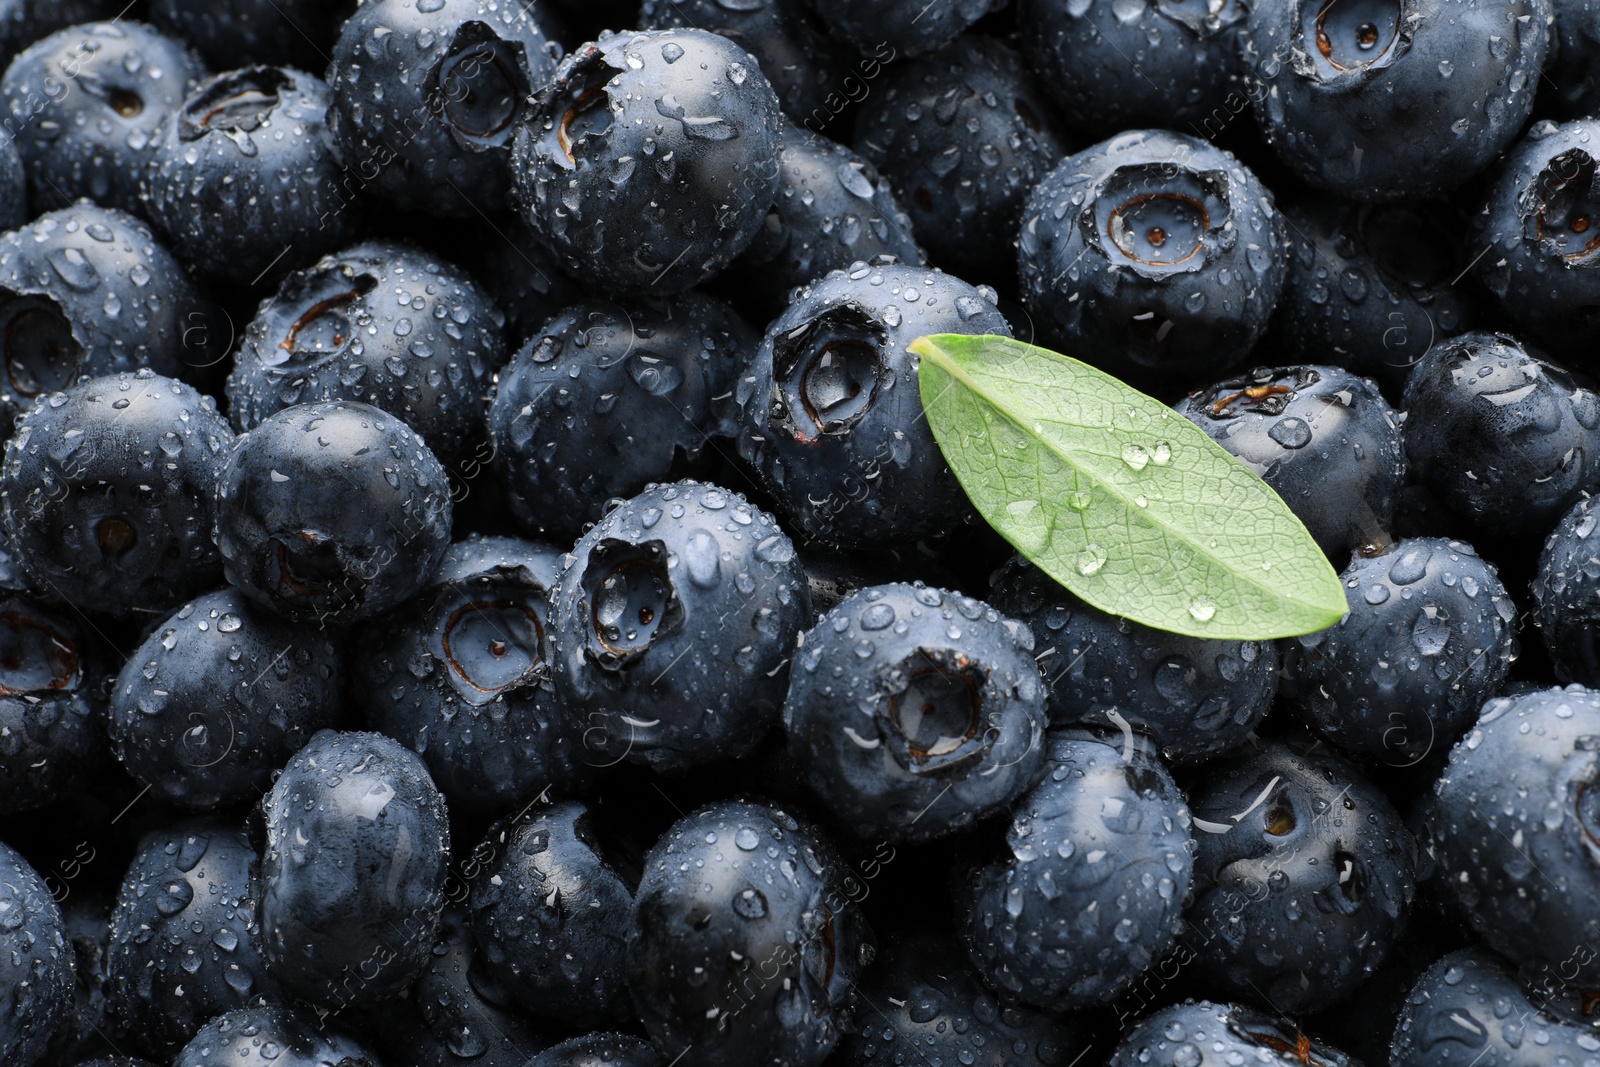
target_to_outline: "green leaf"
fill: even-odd
[[[909,348],[920,357],[920,393],[935,440],[980,515],[1025,556],[1079,597],[1100,609],[1156,628],[1200,637],[1261,640],[1315,632],[1336,623],[1348,608],[1340,581],[1309,533],[1274,491],[1185,417],[1106,373],[1057,353],[1000,336],[939,335],[917,339]]]

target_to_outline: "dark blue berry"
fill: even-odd
[[[1600,621],[1600,546],[1600,541],[1588,541],[1600,520],[1595,513],[1597,498],[1584,497],[1567,513],[1546,540],[1531,590],[1536,604],[1535,619],[1551,657],[1556,675],[1562,682],[1576,682],[1588,686],[1600,685],[1600,650],[1595,641]]]
[[[919,585],[872,586],[847,597],[801,638],[784,708],[789,754],[803,769],[814,794],[854,833],[869,839],[924,840],[947,835],[1002,810],[1037,779],[1043,757],[1045,688],[1032,655],[1033,636],[1026,627],[976,600]]]
[[[354,1038],[328,1024],[321,1014],[304,1008],[269,1003],[241,1008],[213,1017],[178,1054],[171,1067],[210,1067],[225,1062],[231,1067],[382,1067],[376,1057]]]
[[[0,842],[0,1061],[11,1067],[33,1067],[43,1061],[48,1042],[69,1017],[73,1007],[73,955],[65,937],[61,910],[45,883],[21,855]]]
[[[228,580],[262,604],[295,620],[315,619],[341,623],[373,616],[417,594],[431,575],[449,544],[452,503],[445,470],[421,439],[395,417],[367,404],[338,401],[291,406],[269,417],[239,439],[217,481],[217,539]]]
[[[64,616],[26,598],[13,596],[0,600],[0,813],[12,814],[65,799],[89,785],[104,768],[106,740],[102,717],[104,709],[102,651],[85,640],[81,618]]]
[[[1107,1067],[1145,1067],[1150,1064],[1165,1063],[1187,1067],[1232,1067],[1243,1063],[1272,1067],[1363,1067],[1358,1061],[1304,1034],[1281,1017],[1243,1006],[1191,1000],[1150,1014],[1129,1032],[1107,1062]]]

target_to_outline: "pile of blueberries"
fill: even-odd
[[[642,0],[0,0],[0,1067],[1349,1067],[1600,1067],[1600,497],[1600,173],[1600,0]],[[912,340],[933,334],[1007,335],[1076,356],[1171,404],[1278,491],[1342,576],[1350,611],[1327,631],[1275,642],[1177,636],[1100,613],[1031,565],[978,519],[923,419]]]

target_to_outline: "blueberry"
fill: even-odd
[[[695,28],[716,33],[751,53],[777,93],[783,111],[796,121],[818,129],[831,117],[829,99],[835,96],[843,78],[849,75],[851,49],[830,35],[805,0],[737,0],[732,4],[713,0],[644,0],[639,16],[640,28],[653,30]]]
[[[1009,283],[1016,263],[1009,242],[994,237],[1015,233],[1026,195],[1062,157],[1065,150],[1053,104],[1036,83],[1019,53],[996,39],[973,35],[961,37],[936,53],[890,70],[881,87],[876,86],[856,122],[855,147],[887,176],[913,224],[916,237],[939,265],[967,279]]]
[[[795,526],[807,536],[836,546],[877,548],[949,529],[970,514],[970,505],[927,427],[917,386],[918,360],[905,347],[921,336],[942,333],[1011,335],[992,289],[975,287],[931,268],[858,263],[794,291],[788,309],[769,325],[757,358],[737,389],[742,418],[740,448]]]
[[[461,470],[467,457],[481,452],[483,413],[493,373],[505,362],[504,316],[487,292],[460,268],[404,243],[372,239],[344,249],[286,277],[245,329],[226,388],[233,422],[242,433],[291,404],[343,400],[371,404],[406,422],[440,459]]]
[[[79,608],[122,617],[137,611],[163,610],[217,581],[219,556],[211,537],[217,512],[212,493],[234,437],[210,398],[175,380],[142,371],[88,380],[42,399],[20,421],[7,447],[1,479],[7,528],[22,562],[41,590]]]
[[[419,756],[380,734],[324,731],[291,758],[263,802],[266,842],[260,869],[260,936],[269,975],[289,991],[333,1009],[376,1002],[398,995],[425,966],[432,953],[441,913],[450,838],[444,803]]]
[[[1514,140],[1530,113],[1548,47],[1551,0],[1343,0],[1290,0],[1250,6],[1243,56],[1252,81],[1249,91],[1263,133],[1301,181],[1362,200],[1381,201],[1430,196],[1460,186]]]
[[[112,689],[108,721],[113,747],[125,770],[158,795],[181,807],[204,811],[258,798],[271,785],[271,775],[319,729],[336,726],[342,703],[343,673],[339,653],[325,634],[295,626],[256,605],[243,592],[227,589],[200,596],[159,625],[125,663]]]
[[[1449,765],[1436,783],[1425,813],[1423,837],[1439,867],[1438,876],[1488,945],[1542,981],[1593,990],[1600,981],[1600,964],[1590,946],[1600,937],[1600,921],[1586,902],[1600,889],[1600,876],[1589,856],[1600,823],[1599,792],[1590,787],[1599,775],[1593,738],[1600,733],[1600,694],[1577,685],[1497,698],[1486,703],[1476,726],[1451,750]]]
[[[1362,1067],[1359,1062],[1287,1025],[1282,1019],[1247,1007],[1192,1000],[1160,1010],[1142,1019],[1115,1050],[1106,1067],[1134,1067],[1163,1062],[1190,1067],[1229,1067],[1244,1063],[1282,1067]]]
[[[181,106],[184,97],[207,72],[199,59],[186,46],[141,23],[118,20],[65,27],[31,45],[13,60],[0,81],[0,92],[13,120],[6,125],[27,168],[30,196],[36,209],[66,207],[82,196],[135,213],[141,212],[140,180],[164,120]]]
[[[628,1035],[613,1033],[598,1033],[570,1039],[548,1049],[532,1060],[527,1067],[664,1067],[665,1061],[646,1043]]]
[[[1577,992],[1558,999],[1532,992],[1509,971],[1504,962],[1481,948],[1467,948],[1448,954],[1426,971],[1402,1002],[1403,1008],[1393,1040],[1392,1067],[1451,1067],[1475,1058],[1479,1064],[1497,1067],[1531,1067],[1568,1062],[1576,1064],[1592,1056],[1594,1040],[1591,1013]]]
[[[510,183],[506,167],[513,131],[526,109],[525,99],[551,76],[559,49],[522,5],[485,0],[413,3],[408,0],[372,0],[359,5],[340,31],[329,68],[334,101],[327,120],[349,169],[341,184],[352,196],[369,190],[405,209],[468,217],[502,206]]]
[[[504,537],[473,538],[451,545],[418,598],[363,626],[354,639],[361,652],[352,663],[358,682],[353,698],[365,709],[368,725],[419,752],[444,795],[460,810],[491,811],[535,796],[547,788],[568,789],[583,781],[588,764],[607,762],[581,747],[585,724],[571,722],[552,691],[549,599],[561,566],[561,552],[545,544]]]
[[[202,366],[222,359],[228,339],[207,337],[215,313],[175,258],[152,235],[146,224],[120,211],[83,202],[42,216],[19,230],[0,235],[0,416],[0,433],[40,395],[69,386],[81,376],[98,376],[147,367],[162,375],[179,376],[187,365]]]
[[[514,514],[531,530],[573,538],[600,516],[608,499],[630,496],[667,477],[680,456],[693,460],[718,439],[732,438],[738,429],[733,389],[759,344],[753,332],[726,304],[691,292],[674,297],[636,298],[620,303],[587,300],[552,317],[499,374],[487,415],[495,468]]]
[[[1600,134],[1600,119],[1578,119],[1562,124],[1536,123],[1491,175],[1487,204],[1477,218],[1479,244],[1492,246],[1477,262],[1479,273],[1507,319],[1531,339],[1551,348],[1558,356],[1587,363],[1593,358],[1589,342],[1600,323],[1600,168],[1600,149],[1594,145]]]
[[[1372,381],[1335,366],[1298,366],[1272,369],[1260,368],[1197,391],[1178,404],[1176,409],[1244,463],[1279,494],[1334,563],[1343,563],[1356,548],[1388,540],[1407,467],[1398,417]]]
[[[1595,641],[1600,614],[1600,564],[1595,563],[1600,551],[1590,547],[1588,540],[1600,519],[1595,513],[1597,499],[1588,496],[1573,506],[1546,540],[1531,589],[1536,604],[1535,621],[1541,631],[1558,679],[1590,686],[1600,685],[1600,650]]]
[[[843,1039],[832,1062],[840,1067],[874,1067],[881,1063],[957,1063],[971,1067],[1006,1067],[1033,1058],[1042,1064],[1069,1064],[1089,1050],[1087,1028],[1082,1023],[1000,1001],[978,981],[958,943],[914,931],[876,961],[863,982],[855,1030]]]
[[[839,1017],[849,1009],[861,969],[872,959],[872,934],[859,908],[843,891],[845,867],[829,842],[781,809],[732,800],[697,810],[674,824],[649,853],[637,897],[629,943],[629,983],[641,1019],[658,1049],[688,1067],[816,1067],[828,1058],[839,1038]]]
[[[1283,642],[1284,668],[1280,697],[1341,750],[1357,758],[1408,768],[1432,756],[1440,759],[1472,722],[1485,699],[1497,692],[1507,676],[1514,656],[1517,611],[1495,569],[1465,543],[1431,538],[1402,540],[1378,555],[1356,557],[1341,575],[1350,609],[1341,621],[1327,630]]]
[[[1018,22],[1032,62],[1071,122],[1099,135],[1138,126],[1191,126],[1208,139],[1214,138],[1246,104],[1235,52],[1249,11],[1243,0],[1219,0],[1201,5],[1173,2],[1118,6],[1111,0],[1083,0],[1070,4],[1029,0],[1019,7]]]
[[[625,982],[627,942],[634,894],[608,863],[586,805],[568,800],[541,811],[526,820],[492,827],[483,848],[493,856],[472,882],[472,920],[484,968],[517,1003],[529,1010],[571,1026],[587,1027],[629,1022],[634,1015]]]
[[[712,485],[688,481],[651,487],[610,512],[576,543],[551,598],[556,690],[597,736],[584,738],[596,764],[626,759],[669,771],[747,753],[776,720],[797,635],[809,618],[806,580],[792,543],[769,515],[749,505],[742,496]]]
[[[1414,841],[1386,796],[1339,756],[1273,741],[1226,762],[1205,767],[1188,790],[1198,845],[1194,861],[1194,900],[1186,912],[1185,948],[1205,976],[1206,990],[1255,1001],[1295,1016],[1343,998],[1378,968],[1404,928],[1414,893]]]
[[[1127,737],[1121,746],[1076,727],[1050,734],[1045,778],[1016,802],[1009,828],[990,832],[995,859],[966,873],[957,884],[958,925],[979,974],[1005,997],[1055,1013],[1112,1000],[1173,946],[1190,883],[1194,848],[1188,808],[1164,766],[1149,747]]]
[[[449,544],[452,505],[444,467],[422,441],[395,417],[363,403],[339,401],[291,406],[271,415],[239,439],[217,481],[217,539],[228,580],[260,603],[294,620],[316,619],[341,623],[373,616],[415,595],[424,586]]]
[[[73,1007],[73,957],[65,937],[61,910],[43,880],[19,853],[0,842],[0,1006],[0,1061],[11,1067],[30,1067],[41,1062],[53,1034],[66,1020]]]
[[[215,69],[226,70],[249,64],[284,64],[306,70],[321,69],[340,24],[356,6],[353,0],[194,0],[150,0],[150,20],[167,33],[187,38]]]
[[[1287,229],[1266,187],[1232,155],[1202,140],[1166,131],[1128,131],[1062,160],[1031,192],[1023,212],[1018,257],[1023,299],[1045,341],[1137,384],[1159,384],[1162,388],[1219,377],[1243,361],[1264,331],[1285,282]]]
[[[1265,717],[1277,688],[1278,655],[1275,643],[1200,639],[1161,631],[1106,614],[1080,600],[1018,555],[994,576],[990,599],[996,608],[1025,622],[1033,631],[1040,668],[1048,683],[1048,711],[1053,724],[1093,723],[1107,729],[1125,724],[1138,733],[1153,735],[1164,757],[1176,763],[1195,763],[1235,749]]]
[[[178,1054],[171,1067],[209,1067],[226,1061],[231,1067],[380,1067],[379,1062],[360,1042],[340,1031],[325,1026],[321,1015],[302,1008],[269,1003],[232,1010],[212,1018]]]
[[[1323,195],[1283,205],[1290,238],[1287,277],[1268,343],[1282,344],[1295,361],[1335,363],[1378,381],[1389,398],[1398,399],[1409,370],[1436,342],[1469,329],[1481,318],[1481,307],[1467,287],[1456,284],[1474,250],[1467,247],[1469,230],[1464,217],[1449,205],[1433,202],[1365,206]]]
[[[85,641],[80,619],[69,618],[27,598],[15,596],[0,599],[0,812],[9,815],[65,799],[87,786],[104,769],[106,740],[102,719],[104,703],[99,649]]]
[[[278,996],[277,985],[267,973],[261,955],[252,869],[258,859],[244,832],[222,819],[186,820],[145,837],[121,883],[113,916],[107,964],[106,992],[113,1021],[134,1049],[162,1060],[173,1055],[213,1017],[251,1003],[253,998]]]
[[[325,122],[331,96],[328,86],[316,77],[290,68],[254,66],[217,75],[201,83],[161,124],[142,177],[143,207],[167,235],[173,248],[198,271],[217,280],[250,287],[291,265],[290,252],[303,261],[333,250],[347,239],[355,221],[336,189],[343,167]]]
[[[1037,779],[1043,757],[1045,687],[1032,657],[1033,637],[1025,626],[970,598],[919,585],[873,586],[849,596],[802,636],[783,711],[790,755],[803,767],[814,794],[847,826],[865,839],[924,840],[956,832],[1003,809]]]
[[[692,288],[717,273],[752,242],[777,194],[781,123],[777,96],[750,53],[726,38],[695,28],[606,35],[575,50],[536,94],[514,137],[513,168],[517,199],[525,220],[570,274],[602,289],[670,293]]]
[[[1497,533],[1544,533],[1589,489],[1600,483],[1600,398],[1566,371],[1504,335],[1475,331],[1436,345],[1412,370],[1404,395],[1404,441],[1413,476],[1472,524]]]
[[[1002,6],[1003,0],[960,0],[956,3],[928,5],[922,0],[807,0],[832,32],[854,45],[862,55],[875,55],[887,62],[899,55],[909,57],[925,55],[947,44],[986,15]]]
[[[786,305],[789,290],[857,262],[888,255],[905,264],[920,265],[926,260],[913,235],[912,223],[878,169],[851,149],[794,124],[786,122],[778,161],[779,189],[762,228],[734,266],[743,292],[757,296],[762,307],[779,314]]]
[[[447,908],[443,914],[440,935],[429,960],[404,997],[385,1002],[364,1015],[362,1028],[384,1058],[385,1067],[458,1067],[464,1060],[478,1067],[528,1067],[529,1057],[551,1045],[550,1037],[540,1025],[516,1007],[484,972],[470,924],[463,909]]]

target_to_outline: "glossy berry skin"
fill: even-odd
[[[1478,246],[1493,245],[1477,265],[1478,273],[1518,332],[1580,366],[1588,366],[1594,357],[1588,342],[1600,321],[1600,248],[1590,224],[1600,206],[1600,119],[1576,119],[1559,125],[1545,121],[1534,125],[1490,176],[1487,204],[1477,218]]]
[[[1064,728],[1049,735],[1045,777],[1016,803],[1009,828],[990,831],[993,860],[960,876],[956,889],[958,926],[980,977],[1004,996],[1054,1013],[1110,1001],[1174,945],[1193,864],[1189,810],[1171,777],[1149,746],[1130,739],[1119,745],[1081,728]]]
[[[475,536],[451,546],[417,598],[362,627],[354,643],[365,651],[354,659],[355,701],[364,709],[367,725],[416,751],[428,765],[432,777],[454,808],[463,811],[494,811],[531,798],[552,787],[563,793],[584,782],[589,766],[607,763],[611,757],[589,753],[583,745],[586,724],[569,717],[557,699],[552,686],[549,599],[561,567],[562,552],[546,544],[512,538]]]
[[[337,726],[343,710],[343,673],[341,657],[327,634],[291,624],[255,604],[243,592],[230,588],[200,596],[159,625],[128,659],[112,687],[108,719],[113,748],[125,770],[160,797],[190,810],[208,810],[258,799],[271,784],[271,776],[320,729]]]
[[[218,582],[219,553],[211,538],[216,512],[212,491],[233,442],[233,434],[216,409],[213,399],[180,382],[142,371],[87,380],[41,399],[21,421],[7,446],[0,486],[4,494],[5,522],[16,550],[36,586],[80,609],[122,617],[136,610],[162,609]]]
[[[755,237],[777,192],[781,125],[778,98],[752,55],[729,39],[695,28],[608,34],[573,51],[534,97],[516,132],[512,160],[517,202],[524,219],[568,273],[602,289],[670,294],[697,286],[728,265]]]
[[[1438,865],[1438,878],[1489,946],[1538,979],[1592,990],[1600,980],[1600,957],[1573,949],[1594,942],[1600,922],[1585,902],[1600,889],[1600,873],[1591,859],[1596,822],[1595,793],[1589,786],[1599,774],[1592,738],[1600,729],[1600,694],[1576,685],[1496,698],[1486,703],[1476,726],[1451,751],[1450,760],[1424,810],[1424,828],[1419,837]]]
[[[1334,563],[1342,565],[1357,548],[1388,539],[1407,469],[1399,418],[1372,381],[1335,366],[1313,365],[1272,369],[1260,368],[1196,391],[1175,407],[1276,490]]]
[[[431,955],[444,902],[443,890],[451,840],[444,803],[419,756],[380,734],[321,731],[289,761],[262,803],[267,838],[260,868],[259,912],[263,950],[270,976],[296,995],[333,1008],[375,1003],[398,995],[423,968]]]
[[[1544,534],[1600,477],[1600,398],[1561,367],[1546,361],[1505,334],[1473,332],[1437,345],[1413,370],[1404,393],[1406,453],[1414,476],[1466,520],[1496,533]]]
[[[779,162],[779,187],[764,224],[734,267],[743,290],[755,289],[762,306],[778,314],[787,306],[789,290],[861,261],[887,256],[914,267],[926,261],[916,241],[910,216],[903,210],[887,180],[876,167],[854,151],[804,127],[785,122]]]
[[[1069,5],[1041,0],[1030,0],[1019,7],[1019,22],[1030,59],[1070,122],[1100,135],[1131,127],[1150,126],[1193,128],[1212,139],[1246,106],[1235,53],[1248,11],[1240,0],[1211,4],[1153,3],[1124,11],[1106,0]]]
[[[27,177],[24,166],[14,138],[9,131],[0,131],[0,230],[8,231],[21,227],[29,220]]]
[[[327,84],[312,75],[289,68],[254,65],[204,80],[161,124],[142,179],[143,208],[166,234],[172,246],[199,274],[236,285],[251,286],[299,261],[308,261],[341,245],[352,231],[358,213],[346,210],[338,186],[345,170],[325,122],[331,97]]]
[[[1218,378],[1243,361],[1264,332],[1286,277],[1286,227],[1266,187],[1230,154],[1196,138],[1163,131],[1128,131],[1062,160],[1029,195],[1023,211],[1018,255],[1022,296],[1044,341],[1132,382],[1162,387]]]
[[[441,460],[460,470],[465,458],[481,449],[483,412],[493,373],[505,362],[504,316],[488,293],[462,269],[408,244],[380,239],[360,242],[288,275],[245,328],[227,384],[231,418],[242,433],[290,405],[343,399],[373,405],[406,422]]]
[[[1241,1063],[1257,1067],[1362,1067],[1360,1062],[1316,1040],[1309,1039],[1302,1054],[1300,1042],[1303,1035],[1279,1016],[1244,1006],[1192,1000],[1157,1011],[1140,1020],[1115,1049],[1106,1067],[1140,1067],[1155,1063],[1185,1064],[1189,1067],[1235,1067]]]
[[[628,1022],[634,1015],[626,983],[626,950],[633,905],[633,892],[608,863],[586,806],[578,801],[562,801],[524,820],[493,827],[484,842],[493,857],[473,881],[471,905],[481,964],[507,994],[526,1009],[576,1029]]]
[[[737,387],[742,419],[740,452],[755,468],[793,526],[806,537],[837,547],[881,547],[949,529],[970,514],[970,506],[926,424],[917,383],[918,359],[906,347],[918,337],[941,333],[1011,335],[993,290],[973,286],[931,268],[858,263],[794,291],[788,309],[769,325],[756,359]]]
[[[567,308],[544,325],[498,375],[487,417],[494,466],[513,512],[527,529],[570,541],[601,516],[607,500],[635,495],[651,483],[665,479],[680,456],[693,460],[712,442],[736,435],[735,385],[760,343],[751,328],[724,303],[694,292],[666,298],[634,298],[621,303],[592,300]]]
[[[48,1042],[73,1011],[73,955],[65,937],[61,910],[45,883],[21,855],[0,842],[0,913],[8,916],[0,931],[0,1062],[19,1067],[30,1067],[43,1061]]]
[[[733,6],[713,0],[644,0],[639,16],[640,29],[696,28],[718,34],[751,53],[772,85],[785,115],[818,130],[830,117],[829,97],[835,95],[855,64],[850,48],[829,34],[804,0],[742,0]],[[864,67],[862,76],[871,76]]]
[[[1541,106],[1553,102],[1561,113],[1575,117],[1594,114],[1600,107],[1600,0],[1551,0],[1555,16],[1555,32],[1551,37],[1549,58],[1544,71],[1549,81],[1541,87]]]
[[[223,358],[226,337],[208,338],[206,328],[216,313],[180,264],[143,222],[123,212],[84,201],[44,215],[16,231],[0,234],[0,364],[0,424],[6,428],[42,394],[69,387],[82,376],[100,376],[147,367],[159,374],[178,377],[187,366],[203,367]]]
[[[1494,954],[1477,947],[1451,952],[1425,971],[1404,1000],[1393,1043],[1391,1067],[1454,1067],[1475,1057],[1480,1067],[1534,1067],[1565,1062],[1579,1064],[1592,1056],[1593,1028],[1578,991],[1530,990]]]
[[[791,541],[768,514],[751,506],[742,496],[709,484],[684,481],[651,487],[612,510],[577,542],[553,591],[551,625],[557,693],[588,728],[584,742],[597,766],[628,758],[668,772],[747,753],[777,719],[786,683],[785,667],[799,632],[810,619],[805,575]]]
[[[919,585],[876,585],[853,594],[828,613],[800,640],[783,714],[790,756],[803,768],[813,793],[855,834],[871,840],[927,840],[957,832],[1003,809],[1036,780],[1044,756],[1045,688],[1033,659],[1033,633],[978,600]]]
[[[664,1067],[665,1063],[651,1046],[635,1037],[613,1033],[596,1033],[563,1041],[535,1057],[527,1067]]]
[[[1595,562],[1600,553],[1600,541],[1590,542],[1599,522],[1597,498],[1586,497],[1573,506],[1547,538],[1540,556],[1537,574],[1531,588],[1536,605],[1534,616],[1552,660],[1556,677],[1564,682],[1575,682],[1592,687],[1600,684],[1600,649],[1595,640],[1600,628],[1600,565]]]
[[[263,964],[252,872],[257,854],[235,819],[189,819],[146,836],[122,881],[112,919],[106,990],[112,1020],[133,1049],[163,1060],[173,1055],[213,1017],[247,1005],[256,997],[282,995]]]
[[[0,63],[8,64],[20,50],[59,29],[84,23],[116,17],[124,5],[116,0],[0,0]]]
[[[449,544],[452,504],[444,468],[419,437],[396,418],[366,404],[340,401],[292,406],[274,414],[239,439],[217,481],[218,542],[228,580],[259,603],[291,619],[344,623],[376,615],[415,595],[427,581]]]
[[[587,297],[587,288],[565,274],[519,216],[509,212],[490,220],[479,219],[480,225],[453,225],[442,248],[451,262],[472,264],[472,276],[486,291],[505,316],[505,334],[508,350],[514,351],[562,310],[582,302]]]
[[[529,1057],[551,1043],[543,1027],[513,1004],[485,973],[470,924],[462,908],[446,907],[432,955],[406,995],[382,1004],[362,1015],[363,1031],[383,1058],[384,1067],[458,1067],[464,1060],[478,1067],[528,1067]]]
[[[140,180],[163,123],[206,72],[199,58],[183,44],[139,22],[117,20],[72,26],[34,43],[14,59],[0,82],[0,91],[12,117],[10,127],[28,171],[31,199],[36,209],[66,207],[81,197],[135,213],[141,212]]]
[[[339,26],[356,5],[352,0],[260,0],[150,0],[150,20],[166,32],[188,38],[215,70],[229,70],[251,64],[283,64],[306,70],[319,70],[328,62],[327,53]]]
[[[1194,900],[1187,911],[1186,948],[1194,953],[1195,974],[1205,974],[1206,989],[1296,1014],[1339,1000],[1377,969],[1404,928],[1414,893],[1415,845],[1401,819],[1382,792],[1362,778],[1354,766],[1326,751],[1272,742],[1200,771],[1186,792],[1195,821]]]
[[[1085,1027],[1069,1018],[1056,1018],[1036,1010],[1000,1001],[978,981],[960,945],[942,938],[913,932],[900,944],[881,953],[862,984],[863,1009],[856,1019],[857,1029],[843,1038],[832,1062],[840,1067],[876,1067],[881,1063],[957,1063],[974,1067],[1006,1067],[1029,1060],[1030,1053],[1040,1063],[1068,1064],[1087,1049],[1090,1039]]]
[[[355,173],[346,175],[349,194],[374,193],[401,208],[437,215],[476,217],[477,209],[492,212],[504,204],[509,183],[506,167],[514,129],[526,110],[526,97],[552,76],[557,51],[530,11],[509,0],[452,0],[418,5],[407,0],[376,0],[360,4],[340,31],[329,68],[334,104],[327,118],[345,164]]]
[[[309,1009],[272,1004],[239,1008],[211,1019],[178,1054],[171,1067],[209,1067],[224,1062],[233,1067],[381,1067],[379,1060],[356,1040],[324,1022],[323,1018]]]
[[[854,146],[890,179],[897,197],[912,220],[915,235],[937,264],[965,279],[1009,283],[1016,265],[1010,242],[995,236],[1013,234],[1027,194],[1066,153],[1054,106],[1030,74],[1020,54],[999,40],[973,35],[960,38],[933,54],[890,70],[881,87],[875,86],[856,122]]]
[[[1457,284],[1463,264],[1477,251],[1468,247],[1470,228],[1450,207],[1433,202],[1366,205],[1318,194],[1283,206],[1290,240],[1287,277],[1267,345],[1281,344],[1289,360],[1310,363],[1329,362],[1376,380],[1390,399],[1398,400],[1409,370],[1438,342],[1466,331],[1481,317],[1481,305],[1468,287]]]
[[[0,813],[10,815],[66,799],[92,781],[104,762],[105,739],[102,652],[85,640],[82,620],[69,612],[58,612],[21,595],[0,598]]]
[[[629,938],[629,983],[640,1018],[659,1052],[689,1067],[818,1067],[838,1042],[840,1017],[853,1003],[855,981],[872,957],[872,934],[858,905],[843,892],[847,869],[828,840],[780,809],[737,800],[704,807],[675,823],[647,854]]]
[[[1338,7],[1312,0],[1289,0],[1250,6],[1243,54],[1260,129],[1287,165],[1307,184],[1372,203],[1435,195],[1461,185],[1512,142],[1530,114],[1549,43],[1550,0],[1431,0]]]
[[[1151,736],[1165,759],[1178,765],[1206,760],[1236,748],[1265,718],[1276,692],[1279,658],[1275,643],[1201,639],[1149,628],[1105,613],[1080,600],[1022,557],[1015,556],[993,576],[989,600],[997,609],[1026,623],[1033,632],[1036,657],[1048,688],[1047,707],[1052,725],[1093,724],[1109,731],[1120,728],[1119,717],[1136,732]]]
[[[1001,6],[997,0],[965,0],[928,7],[916,0],[810,0],[812,6],[829,30],[852,44],[865,56],[888,46],[897,55],[908,57],[922,56],[947,44],[976,22]]]
[[[1404,539],[1377,556],[1357,556],[1341,575],[1350,611],[1330,629],[1283,641],[1284,667],[1280,698],[1347,755],[1396,767],[1411,767],[1430,757],[1440,758],[1474,720],[1484,700],[1498,691],[1511,667],[1516,629],[1516,607],[1493,567],[1465,543],[1433,538]]]

